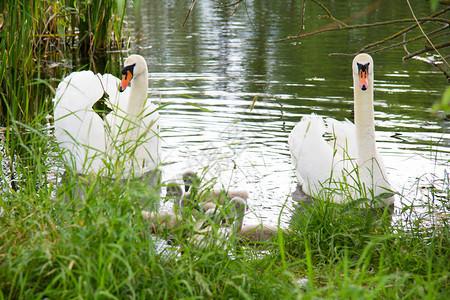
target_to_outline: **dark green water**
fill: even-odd
[[[165,179],[172,179],[186,169],[200,170],[207,167],[210,177],[219,177],[222,184],[249,189],[250,195],[249,204],[255,215],[270,223],[276,223],[283,203],[290,209],[293,203],[289,196],[297,181],[291,166],[287,142],[288,134],[303,115],[313,113],[338,119],[350,118],[353,102],[351,67],[352,57],[328,56],[330,52],[354,52],[369,43],[393,33],[402,26],[324,34],[293,42],[275,43],[270,41],[297,33],[300,22],[301,1],[261,0],[247,1],[232,15],[233,9],[215,8],[217,1],[198,1],[186,25],[181,27],[191,1],[143,0],[139,7],[129,8],[128,21],[132,35],[130,52],[138,53],[146,57],[150,69],[151,97],[157,102],[174,104],[161,111]],[[441,183],[449,170],[450,148],[449,122],[438,119],[429,112],[432,104],[439,100],[447,84],[445,76],[437,69],[421,61],[413,60],[402,62],[403,48],[373,55],[375,67],[375,113],[378,145],[384,157],[392,183],[396,190],[404,194],[396,203],[397,207],[415,200],[425,201],[422,191],[432,184]],[[403,1],[378,1],[379,6],[353,22],[358,24],[411,17],[409,9]],[[344,19],[365,9],[368,1],[323,1],[337,18]],[[316,16],[324,13],[308,1],[307,10],[306,31],[322,28],[330,21]],[[429,3],[425,1],[412,1],[418,15],[429,11]],[[254,96],[258,97],[254,110],[250,109]],[[289,213],[283,213],[282,221],[288,220]],[[410,52],[419,49],[424,44],[417,44]],[[408,34],[407,38],[420,34],[416,31]]]

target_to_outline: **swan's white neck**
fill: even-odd
[[[368,88],[364,91],[360,88],[358,76],[354,76],[354,98],[355,120],[357,147],[358,154],[357,163],[359,171],[359,175],[368,187],[372,188],[375,196],[392,189],[387,180],[387,176],[383,162],[381,158],[378,154],[376,143],[374,118],[373,95],[373,77],[369,75],[368,82]],[[387,203],[392,203],[393,199],[392,197],[384,201]]]
[[[138,116],[142,118],[143,116],[139,115],[142,113],[147,97],[148,87],[148,74],[149,73],[145,72],[133,78],[130,89],[130,94],[128,104],[126,111],[127,116],[132,119],[129,121],[135,120]]]
[[[356,136],[358,152],[358,165],[362,165],[375,157],[377,152],[375,134],[373,103],[373,78],[369,79],[369,87],[364,92],[359,86],[358,76],[354,76],[354,102],[355,118]]]
[[[147,98],[148,86],[148,73],[144,72],[133,78],[131,83],[129,96],[127,105],[124,111],[118,114],[122,117],[117,118],[118,123],[116,127],[118,129],[116,132],[117,136],[116,137],[118,144],[115,144],[121,148],[122,148],[121,153],[128,155],[126,156],[134,157],[135,151],[137,146],[136,142],[129,143],[132,141],[139,141],[144,130],[141,120],[144,118],[144,106]]]

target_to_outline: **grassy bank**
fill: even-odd
[[[4,188],[2,194],[0,225],[0,290],[4,299],[57,298],[230,298],[263,299],[328,297],[335,298],[379,298],[444,299],[449,297],[449,233],[448,218],[431,225],[420,219],[391,225],[387,219],[376,220],[372,216],[319,201],[305,211],[295,211],[290,228],[277,240],[256,248],[241,246],[232,238],[225,241],[219,236],[213,237],[213,242],[200,246],[181,240],[178,245],[161,250],[148,230],[149,226],[142,218],[140,201],[143,197],[149,204],[159,201],[159,192],[134,182],[124,185],[117,181],[94,178],[88,184],[77,177],[67,178],[65,184],[55,194],[54,177],[44,179],[33,176],[17,165],[18,183],[16,190]],[[30,158],[41,173],[55,175],[46,164],[46,158],[30,152]],[[75,195],[67,197],[74,186],[81,184],[85,189],[83,201],[79,201]],[[49,138],[31,130],[32,141],[45,139],[49,151],[54,146]],[[405,207],[405,211],[414,209]]]

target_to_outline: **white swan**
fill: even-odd
[[[303,118],[294,128],[289,136],[289,146],[292,160],[300,187],[305,194],[314,197],[325,192],[335,203],[341,203],[353,198],[377,196],[383,193],[390,193],[392,189],[387,179],[387,173],[381,157],[376,147],[373,102],[373,75],[374,65],[371,56],[367,54],[359,54],[354,58],[352,66],[353,72],[354,100],[355,124],[347,120],[340,122],[333,119],[324,119],[314,114]],[[393,206],[394,196],[390,195],[383,200],[385,204]],[[347,188],[347,192],[342,193],[341,185]],[[333,139],[325,139],[328,134]]]
[[[96,173],[113,177],[139,177],[157,168],[160,163],[159,116],[156,106],[151,104],[147,98],[148,88],[148,71],[145,59],[138,55],[132,55],[125,60],[122,81],[110,74],[99,75],[89,71],[73,72],[58,85],[54,100],[55,136],[61,147],[65,149],[64,158],[74,171],[81,174]],[[105,116],[105,110],[102,118],[100,113],[95,110],[96,105],[103,102],[112,111]],[[126,89],[130,81],[131,87]]]

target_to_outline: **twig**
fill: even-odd
[[[385,51],[398,47],[403,46],[405,51],[409,56],[410,52],[407,50],[406,45],[414,41],[425,38],[421,34],[421,36],[417,36],[408,40],[404,38],[402,42],[397,43],[375,50],[365,52],[368,54],[377,54],[381,52]],[[329,56],[354,56],[361,52],[361,49],[360,51],[353,53],[330,53]],[[445,26],[435,30],[429,33],[428,35],[433,35],[449,27],[450,26],[446,25]],[[449,31],[445,33],[441,34],[434,37],[435,38],[444,36],[450,34]],[[428,51],[432,49],[428,48]]]
[[[344,27],[334,28],[330,28],[322,29],[307,33],[296,36],[290,36],[274,41],[275,42],[281,42],[289,40],[305,38],[327,32],[344,30],[348,30],[365,28],[390,25],[401,23],[415,22],[415,19],[400,19],[396,20],[366,24],[354,25],[349,25]],[[426,17],[418,19],[420,21],[431,21],[443,23],[450,24],[450,20],[445,19],[441,18],[434,18]]]
[[[420,39],[422,39],[425,37],[422,35],[418,36],[417,36],[408,40],[403,40],[405,41],[397,43],[378,49],[379,50],[369,51],[366,53],[370,54],[374,54],[378,53],[397,47],[407,44]],[[428,36],[434,35],[435,34],[439,32],[448,28],[449,26],[450,25],[446,25],[444,26],[429,33],[428,32]],[[435,37],[440,37],[444,35],[448,35],[449,34],[448,32],[437,36]],[[362,50],[358,51],[361,52],[361,51]]]
[[[346,24],[333,17],[331,13],[323,4],[316,0],[311,0],[315,3],[321,7],[327,14],[330,19],[335,22],[341,26],[347,26]]]
[[[402,60],[406,60],[411,58],[413,57],[429,51],[434,50],[439,53],[437,50],[438,49],[448,47],[450,46],[450,42],[444,42],[446,43],[437,44],[439,45],[426,46],[422,49],[409,54],[403,57]],[[440,54],[441,60],[442,58],[444,62],[447,63],[441,55]]]
[[[302,7],[301,21],[300,28],[297,34],[297,36],[300,35],[304,28],[305,8],[306,10],[306,0],[303,0]]]
[[[407,49],[405,43],[404,48],[406,53],[408,53],[408,55],[402,58],[403,62],[405,59],[415,58],[425,62],[432,65],[438,69],[446,76],[447,82],[450,82],[450,77],[446,70],[438,64],[435,62],[438,60],[426,59],[422,58],[419,56],[417,55],[421,54],[420,51],[423,51],[423,49],[414,53],[411,54]],[[432,50],[431,47],[425,47],[429,49],[427,50]],[[436,48],[440,46],[441,45],[437,45]],[[449,56],[445,57],[448,58],[448,57]]]
[[[409,54],[409,52],[407,48],[407,44],[405,43],[403,46],[404,49],[407,54]],[[406,33],[403,37],[403,41],[407,40],[406,39]]]
[[[360,53],[365,51],[370,48],[381,45],[382,44],[388,41],[396,38],[416,28],[417,26],[417,24],[415,24],[411,26],[403,29],[396,33],[386,38],[381,40],[367,45],[362,48],[358,51]]]
[[[213,8],[225,8],[233,6],[236,6],[241,2],[246,0],[237,0],[237,1],[230,4],[223,5],[221,6],[217,6]]]
[[[328,27],[308,33],[303,34],[298,34],[295,36],[291,36],[273,41],[274,42],[281,42],[290,40],[303,38],[319,34],[326,32],[333,31],[364,28],[375,26],[382,26],[400,23],[411,22],[415,22],[415,19],[398,19],[400,20],[395,20],[382,22],[378,22],[369,24],[354,25],[350,25],[338,28],[334,27]],[[434,18],[450,10],[450,6],[447,7],[435,13],[428,17],[419,19],[419,21],[431,21],[442,22],[448,24],[450,23],[448,19]]]
[[[196,2],[196,0],[191,0],[191,4],[188,10],[188,12],[181,26],[183,27],[188,19],[193,9]]]
[[[250,13],[249,13],[247,5],[245,1],[244,0],[244,4],[243,2],[245,8],[246,14],[249,21],[249,22],[253,28],[253,29],[256,33],[257,30],[255,26],[250,17]]]
[[[370,48],[377,46],[390,40],[397,38],[397,37],[406,33],[412,30],[417,27],[417,24],[402,30],[393,35],[378,42],[367,45],[359,50],[358,53],[364,52],[365,51]],[[445,24],[444,26],[428,33],[429,36],[439,32],[448,28],[449,28],[449,24]],[[408,43],[424,37],[423,35],[410,39],[404,43]],[[394,47],[395,46],[399,46],[403,45],[403,41],[402,43],[393,44],[393,45],[383,48],[384,49],[390,49]],[[377,53],[382,51],[374,52],[376,51],[370,53]]]
[[[450,66],[448,63],[437,49],[429,39],[420,25],[418,21],[410,4],[409,0],[406,0],[407,3],[414,18],[417,24],[417,25],[421,31],[423,35],[424,35],[428,42],[438,54],[440,56],[447,66],[448,67],[450,67]],[[403,60],[407,59],[408,58],[403,58]]]

